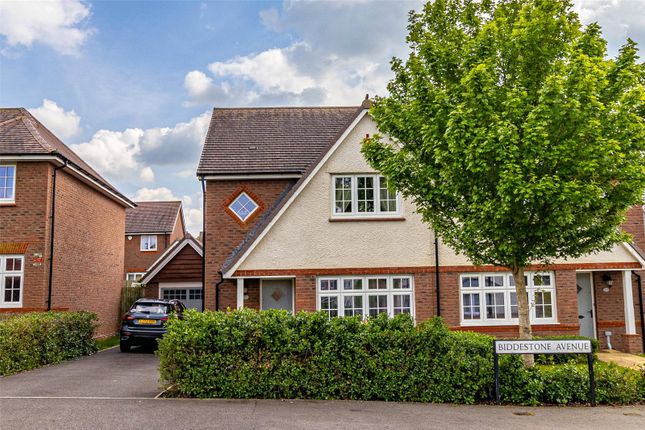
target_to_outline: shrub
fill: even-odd
[[[19,315],[0,322],[0,375],[6,375],[35,368],[47,364],[55,363],[89,354],[96,351],[96,344],[93,338],[93,333],[96,327],[96,315],[86,312],[39,312]]]
[[[415,326],[409,316],[403,315],[390,319],[383,315],[365,322],[358,317],[328,319],[324,313],[299,313],[293,316],[283,311],[256,311],[244,309],[231,312],[187,312],[183,320],[173,319],[168,322],[168,332],[159,345],[161,378],[174,386],[172,394],[183,397],[343,399],[463,403],[468,404],[492,400],[494,382],[492,348],[493,337],[475,333],[452,331],[437,317]],[[573,363],[524,369],[520,356],[501,356],[500,371],[502,398],[504,402],[526,404],[553,403],[560,404],[585,402],[589,399],[586,366]],[[642,399],[643,376],[636,372],[597,363],[598,401],[606,403],[633,403]]]

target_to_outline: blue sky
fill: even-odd
[[[407,12],[421,4],[416,1],[272,1],[250,2],[177,1],[155,2],[52,0],[44,2],[0,1],[0,105],[26,107],[125,194],[141,200],[177,198],[184,201],[188,224],[193,232],[199,232],[201,217],[201,193],[194,173],[211,109],[216,106],[313,105],[356,105],[367,94],[383,94],[390,75],[388,60],[393,56],[404,56]],[[576,0],[576,8],[585,22],[596,20],[603,26],[612,55],[627,36],[645,44],[645,0]]]

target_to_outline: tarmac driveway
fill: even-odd
[[[0,398],[130,398],[153,398],[160,393],[158,368],[159,360],[150,349],[136,348],[130,353],[122,353],[115,347],[90,356],[6,377],[0,377]]]

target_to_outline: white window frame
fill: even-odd
[[[0,255],[0,308],[20,308],[22,307],[24,292],[24,279],[25,259],[23,255]],[[14,277],[19,275],[20,281],[19,291],[20,297],[19,302],[5,302],[5,278],[10,276]],[[21,262],[21,271],[6,271],[6,259],[19,259]]]
[[[126,274],[126,281],[130,281],[137,282],[144,276],[146,272],[129,272],[127,273]],[[132,275],[133,279],[129,279]]]
[[[519,325],[519,318],[511,318],[511,293],[515,293],[515,287],[512,283],[512,274],[505,272],[484,272],[480,273],[462,273],[459,277],[459,313],[461,326],[484,326]],[[551,271],[541,271],[537,272],[526,272],[525,275],[528,280],[526,289],[528,294],[530,320],[531,324],[557,324],[557,302],[555,273]],[[486,311],[486,293],[504,293],[505,318],[488,318]],[[551,292],[552,317],[548,318],[537,318],[536,313],[535,292]],[[480,319],[464,319],[464,311],[463,294],[479,294],[479,303]],[[503,276],[503,286],[487,287],[484,284],[486,276]],[[547,286],[534,285],[534,276],[549,275],[551,280],[551,285]],[[479,287],[463,287],[463,278],[478,278]]]
[[[140,238],[140,251],[146,252],[151,251],[157,251],[158,247],[158,242],[157,235],[141,235]],[[154,248],[150,247],[150,239],[154,237]],[[147,247],[148,248],[144,247],[144,243],[146,243]]]
[[[379,174],[367,173],[360,173],[358,174],[335,174],[331,175],[331,187],[330,185],[331,195],[330,203],[331,209],[331,217],[335,219],[356,218],[385,217],[401,217],[401,197],[399,192],[396,192],[396,211],[381,211],[380,205],[381,201],[380,196],[381,180],[386,178]],[[372,177],[374,186],[374,212],[358,212],[358,179],[363,177]],[[336,213],[336,178],[351,178],[351,189],[352,199],[351,203],[352,211],[345,213]]]
[[[410,295],[410,315],[415,320],[415,299],[414,278],[412,275],[403,274],[399,275],[371,275],[365,276],[357,275],[335,276],[322,276],[317,278],[316,283],[316,310],[321,311],[321,297],[338,297],[338,317],[343,317],[345,313],[344,301],[344,297],[349,296],[363,296],[362,305],[363,318],[369,317],[369,296],[374,295],[387,295],[387,314],[390,318],[394,316],[394,296],[399,295]],[[382,278],[386,279],[386,289],[368,289],[368,283],[370,279],[380,279]],[[344,290],[344,281],[361,279],[362,283],[362,289],[358,290]],[[408,279],[410,287],[406,289],[397,289],[393,288],[394,279]],[[337,281],[337,290],[321,290],[321,283],[324,281]]]
[[[234,198],[228,206],[228,208],[238,219],[244,223],[251,218],[253,214],[257,212],[260,208],[259,203],[254,200],[250,195],[243,191]],[[248,214],[245,218],[242,218],[232,207],[234,203],[238,201],[242,196],[246,196],[256,207],[251,211]]]
[[[0,167],[12,167],[13,169],[13,180],[11,185],[12,187],[13,194],[11,198],[0,198],[0,204],[10,204],[15,203],[16,193],[16,184],[17,168],[16,164],[0,164]]]

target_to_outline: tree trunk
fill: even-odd
[[[519,326],[519,339],[532,339],[532,331],[530,322],[530,318],[528,298],[524,273],[524,267],[513,267],[513,274],[515,282],[518,308]],[[522,356],[525,367],[533,367],[534,363],[534,358],[533,354],[525,354]]]

